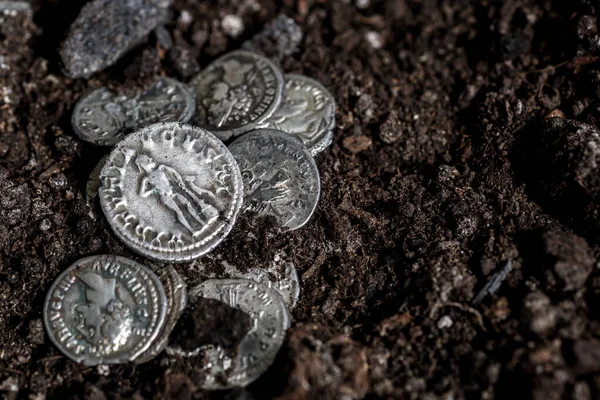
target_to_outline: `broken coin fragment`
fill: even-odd
[[[123,55],[132,48],[137,45],[158,25],[166,18],[167,7],[171,4],[171,0],[94,0],[84,6],[76,19],[71,26],[67,37],[61,46],[60,53],[67,75],[72,78],[86,78],[99,71],[113,64]]]
[[[120,94],[116,94],[105,88],[100,88],[81,98],[75,106],[72,116],[72,126],[77,135],[83,140],[97,145],[108,146],[114,145],[128,133],[154,123],[163,122],[186,122],[192,117],[195,107],[195,100],[193,94],[186,85],[171,78],[163,77],[156,80],[142,92]]]

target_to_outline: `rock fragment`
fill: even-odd
[[[167,7],[171,4],[171,0],[94,0],[84,6],[79,15],[70,28],[68,36],[61,46],[60,53],[67,75],[72,78],[85,78],[113,64],[124,54],[139,43],[166,18]]]
[[[544,265],[553,276],[548,284],[552,285],[556,279],[559,288],[566,291],[576,290],[584,286],[585,283],[592,271],[595,263],[595,259],[589,246],[585,239],[570,233],[551,231],[543,234],[542,240],[546,257]]]
[[[242,47],[248,50],[258,52],[281,62],[285,56],[289,56],[295,52],[303,38],[303,33],[301,29],[292,18],[286,16],[281,14],[271,21],[256,35],[250,40],[243,43]]]
[[[524,300],[523,313],[522,311],[524,321],[529,330],[541,337],[548,335],[556,326],[557,315],[556,310],[552,305],[550,299],[544,294],[540,292],[533,292],[526,296]]]

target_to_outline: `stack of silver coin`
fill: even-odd
[[[72,360],[88,365],[148,361],[166,349],[170,356],[204,355],[206,380],[201,386],[207,389],[220,389],[247,385],[260,376],[273,362],[291,323],[289,311],[296,303],[300,291],[294,264],[283,262],[243,272],[228,264],[224,265],[228,279],[209,279],[189,291],[189,296],[220,300],[251,315],[252,329],[239,344],[235,359],[228,358],[219,346],[204,346],[188,353],[168,342],[169,335],[186,306],[187,294],[185,282],[169,263],[189,262],[209,253],[229,234],[240,212],[248,211],[259,217],[272,216],[282,231],[298,229],[308,222],[320,198],[320,177],[313,157],[331,144],[335,122],[335,103],[330,93],[319,83],[302,75],[284,74],[270,59],[249,51],[233,51],[212,62],[187,85],[164,76],[139,92],[115,93],[105,88],[100,88],[81,98],[74,108],[72,119],[73,129],[80,138],[96,145],[113,147],[92,172],[87,188],[88,204],[93,211],[96,198],[114,234],[133,251],[159,264],[147,267],[125,258],[107,255],[89,257],[78,261],[59,276],[48,293],[44,310],[45,325],[52,342]]]

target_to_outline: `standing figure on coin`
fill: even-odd
[[[135,161],[141,172],[147,174],[141,179],[139,195],[143,197],[157,195],[162,203],[174,212],[178,220],[190,233],[194,234],[218,217],[218,209],[205,201],[202,197],[207,197],[214,202],[214,195],[209,191],[200,188],[193,183],[193,179],[185,179],[173,168],[163,164],[158,164],[151,158],[143,154],[139,154]],[[200,226],[196,229],[192,226]]]

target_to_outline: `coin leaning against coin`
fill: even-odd
[[[240,342],[237,354],[230,371],[228,365],[232,360],[219,356],[221,348],[212,346],[205,346],[192,353],[197,354],[203,352],[212,362],[205,366],[206,378],[199,386],[207,390],[216,390],[247,386],[265,372],[273,362],[283,342],[285,334],[291,323],[289,313],[280,295],[274,290],[260,283],[244,279],[209,279],[189,291],[190,298],[199,296],[210,299],[220,300],[232,307],[248,313],[252,320],[252,328]],[[182,354],[176,349],[171,349],[170,354]]]
[[[101,255],[80,259],[64,271],[51,286],[46,298],[43,311],[43,320],[50,339],[59,350],[72,360],[85,365],[114,364],[132,361],[146,350],[156,338],[165,320],[167,308],[167,299],[161,282],[152,271],[140,264],[122,257],[106,255]]]
[[[243,184],[237,163],[224,144],[212,134],[201,128],[177,123],[159,123],[147,127],[129,135],[116,145],[110,154],[101,173],[101,187],[98,192],[102,209],[114,233],[130,248],[143,256],[160,261],[173,262],[193,260],[210,251],[226,237],[234,224],[243,201]]]
[[[196,113],[194,117],[195,123],[214,133],[220,139],[225,141],[249,131],[258,126],[274,113],[281,101],[284,81],[282,73],[276,65],[266,57],[247,51],[238,50],[226,54],[211,63],[190,82],[197,98]]]
[[[310,219],[316,208],[320,194],[320,179],[318,169],[312,156],[299,139],[285,132],[269,129],[257,129],[237,139],[229,145],[229,149],[239,166],[244,182],[244,210],[252,211],[262,216],[274,216],[284,230],[292,230],[300,228]]]
[[[333,139],[333,130],[335,126],[335,100],[326,88],[316,80],[299,74],[286,74],[282,100],[277,110],[261,126],[265,128],[277,129],[297,136],[309,150],[313,156],[319,153],[331,144]]]
[[[166,348],[170,334],[175,326],[180,316],[185,309],[187,304],[187,291],[185,283],[174,267],[167,265],[159,266],[151,265],[150,268],[159,278],[164,288],[167,299],[167,309],[165,322],[162,327],[158,335],[147,350],[135,359],[135,363],[139,364],[147,362],[154,358]]]
[[[157,122],[188,122],[195,110],[195,99],[192,91],[184,84],[168,77],[162,77],[155,81],[141,92],[116,94],[105,88],[98,89],[81,98],[77,103],[72,114],[72,125],[75,132],[81,139],[94,144],[104,146],[111,146],[117,143],[129,132]]]

